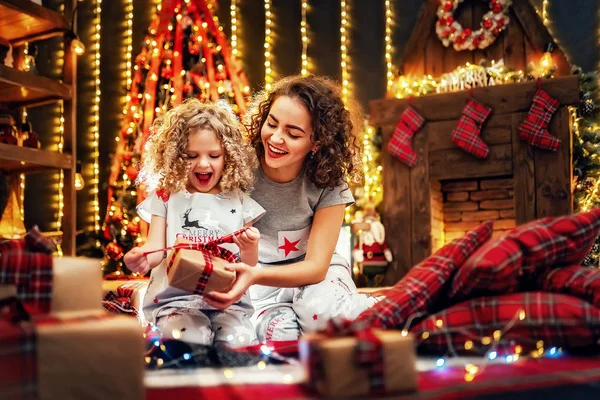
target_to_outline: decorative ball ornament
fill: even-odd
[[[482,49],[486,48],[494,42],[499,34],[507,27],[510,21],[508,13],[508,8],[512,5],[512,0],[489,0],[490,11],[484,15],[480,25],[480,29],[474,31],[469,28],[464,28],[455,19],[454,13],[459,6],[465,0],[441,0],[437,12],[438,19],[436,25],[436,33],[446,48],[452,44],[455,51]]]
[[[105,249],[107,257],[113,260],[117,261],[123,257],[123,249],[115,242],[111,242],[109,243],[108,243]]]

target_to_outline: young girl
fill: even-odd
[[[361,158],[358,137],[361,123],[358,112],[354,114],[342,100],[339,87],[324,78],[295,76],[282,79],[274,85],[273,90],[260,98],[248,124],[251,141],[260,160],[260,167],[255,182],[253,196],[268,212],[255,226],[262,232],[259,253],[260,268],[252,268],[243,263],[231,264],[230,268],[238,273],[236,281],[229,293],[208,293],[205,301],[218,308],[225,308],[239,299],[249,286],[255,284],[250,290],[256,312],[253,318],[259,339],[288,340],[297,338],[301,332],[307,332],[322,328],[329,318],[337,316],[353,318],[376,302],[376,298],[358,294],[352,279],[349,261],[337,253],[335,249],[344,217],[344,209],[354,201],[345,178],[359,179],[361,171]]]
[[[181,339],[187,342],[208,345],[219,342],[226,342],[230,345],[248,345],[256,342],[255,331],[249,319],[253,311],[248,295],[242,294],[222,312],[206,304],[202,296],[192,294],[168,285],[166,270],[166,253],[160,252],[143,255],[147,252],[172,246],[178,238],[204,243],[243,228],[249,228],[235,240],[243,264],[255,265],[258,257],[259,231],[251,225],[264,214],[264,208],[242,192],[251,188],[257,162],[253,150],[243,141],[240,126],[228,112],[215,105],[204,104],[194,98],[172,109],[154,122],[152,134],[146,146],[139,181],[152,192],[138,207],[138,214],[151,224],[145,245],[133,249],[123,258],[129,270],[143,274],[152,269],[151,278],[143,305],[144,315],[148,321],[157,325],[165,336]],[[221,245],[231,251],[237,251],[234,245]]]

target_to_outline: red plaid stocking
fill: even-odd
[[[489,153],[489,147],[480,139],[481,129],[482,125],[491,112],[490,108],[472,99],[468,100],[466,105],[456,127],[453,131],[452,141],[459,147],[469,153],[479,158],[486,158]]]
[[[412,138],[422,127],[425,121],[423,117],[415,111],[412,107],[408,106],[402,114],[392,137],[388,145],[388,151],[411,168],[416,164],[417,157],[412,148]]]
[[[534,96],[532,105],[527,116],[519,127],[518,132],[521,139],[525,140],[532,145],[538,147],[548,150],[556,151],[560,144],[560,140],[550,135],[547,129],[552,116],[560,104],[559,101],[551,97],[548,93],[539,88]]]

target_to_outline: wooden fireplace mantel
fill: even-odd
[[[426,119],[424,127],[413,137],[413,149],[419,158],[415,167],[410,168],[393,157],[386,149],[402,111],[408,106],[408,99],[383,99],[370,101],[369,108],[371,125],[381,129],[383,138],[382,155],[383,177],[383,222],[386,227],[386,240],[394,256],[394,260],[386,275],[385,284],[394,284],[413,266],[431,254],[432,250],[431,230],[432,226],[431,183],[445,180],[494,177],[513,177],[516,223],[520,224],[542,217],[572,213],[572,126],[567,106],[579,104],[579,77],[572,76],[545,80],[541,84],[543,89],[560,102],[561,106],[554,115],[548,131],[562,142],[557,152],[551,152],[532,147],[519,138],[517,130],[529,110],[537,86],[536,82],[510,84],[473,89],[472,97],[494,110],[483,127],[481,137],[491,150],[487,160],[480,160],[456,147],[451,140],[452,131],[458,121],[469,95],[468,91],[426,95],[412,99],[411,106]]]

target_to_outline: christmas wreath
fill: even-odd
[[[465,0],[441,0],[437,13],[438,18],[436,26],[436,33],[447,48],[451,43],[456,51],[467,50],[484,49],[493,43],[498,35],[505,29],[509,22],[508,9],[513,0],[489,0],[490,10],[484,15],[480,25],[480,29],[474,31],[469,28],[463,28],[455,19],[454,14],[459,5]]]

